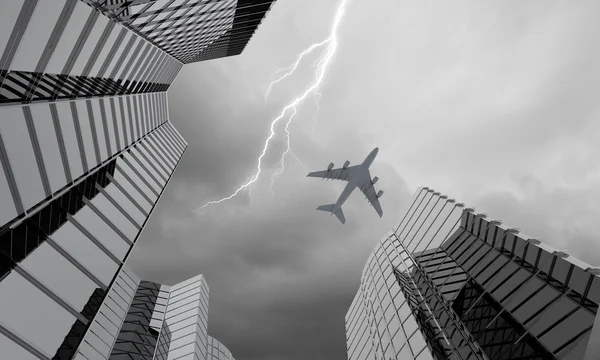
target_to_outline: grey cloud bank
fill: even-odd
[[[303,48],[326,37],[337,2],[310,1],[277,3],[242,56],[186,66],[169,92],[170,118],[190,145],[129,263],[142,277],[170,284],[202,272],[211,288],[210,333],[221,340],[238,359],[345,359],[344,316],[359,283],[361,270],[376,241],[398,221],[413,191],[420,185],[430,186],[592,264],[600,264],[597,219],[600,209],[600,183],[598,105],[600,46],[594,39],[600,28],[595,20],[600,4],[592,1],[548,4],[544,2],[480,4],[469,2],[430,5],[391,1],[351,1],[340,29],[340,48],[322,86],[320,108],[314,133],[315,98],[305,100],[291,126],[293,150],[305,164],[306,169],[288,157],[285,172],[276,179],[274,198],[266,191],[284,145],[283,120],[277,127],[276,141],[265,159],[265,171],[252,191],[253,203],[246,192],[225,203],[211,206],[195,214],[190,211],[210,200],[227,196],[253,174],[271,121],[313,77],[314,68],[303,69],[288,82],[278,84],[265,104],[264,93],[274,71],[291,63]],[[346,226],[314,208],[335,200],[344,184],[306,179],[306,172],[324,168],[329,163],[358,162],[376,145],[381,150],[371,172],[380,178],[384,216],[381,220],[358,193],[345,204]],[[302,64],[309,68],[315,55]]]

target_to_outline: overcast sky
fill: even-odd
[[[288,157],[284,173],[276,179],[273,199],[267,190],[285,143],[282,121],[277,128],[277,135],[265,159],[263,173],[252,189],[253,202],[247,193],[194,214],[191,209],[228,195],[252,176],[270,124],[286,104],[313,82],[317,53],[302,63],[295,76],[275,87],[267,104],[263,96],[274,71],[291,64],[304,48],[327,37],[338,2],[318,0],[277,1],[241,56],[185,66],[169,91],[170,118],[190,145],[128,264],[145,279],[171,284],[203,272],[210,286],[209,333],[224,343],[238,360],[346,360],[344,316],[359,285],[361,271],[376,242],[399,220],[417,186],[429,186],[594,265],[600,265],[598,217],[600,210],[600,141],[600,101],[600,52],[599,1],[451,2],[376,0],[350,0],[339,30],[339,48],[321,86],[320,111],[315,121],[316,104],[314,96],[302,103],[291,127],[293,150],[303,165]],[[325,169],[328,163],[360,162],[375,145],[381,148],[371,172],[380,178],[377,187],[385,192],[381,202],[385,215],[380,219],[358,192],[344,206],[346,225],[314,208],[335,201],[344,184],[304,177],[310,171]]]

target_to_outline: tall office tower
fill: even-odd
[[[97,359],[120,358],[134,354],[148,359],[155,345],[161,354],[179,340],[177,325],[160,320],[165,310],[163,287],[140,279],[124,265],[188,145],[169,122],[166,91],[183,65],[174,55],[189,59],[172,48],[183,49],[196,58],[236,53],[258,25],[245,1],[223,7],[223,0],[204,8],[208,1],[103,1],[101,5],[127,4],[129,8],[119,16],[136,13],[136,18],[154,11],[143,23],[150,27],[134,27],[97,7],[99,3],[81,0],[2,0],[0,18],[0,359]],[[174,33],[159,31],[164,38],[155,38],[156,22],[167,23]],[[209,33],[197,32],[210,20]],[[206,354],[207,348],[205,338],[199,348]],[[213,40],[208,34],[222,34]],[[218,32],[226,28],[227,36]]]
[[[161,93],[116,97],[106,101],[99,99],[5,107],[0,108],[0,162],[2,170],[0,178],[0,217],[5,224],[0,231],[0,348],[14,354],[13,359],[70,359],[86,330],[92,324],[99,309],[120,298],[117,288],[136,289],[139,280],[122,267],[181,158],[187,145],[167,120],[166,113],[158,109]],[[114,104],[138,104],[123,110]],[[128,118],[129,111],[137,116]]]
[[[113,302],[125,307],[124,299],[139,286],[139,280],[123,265],[187,147],[186,143],[168,121],[166,89],[182,66],[180,62],[124,27],[111,21],[83,2],[72,0],[3,0],[0,15],[0,338],[1,359],[71,359],[77,351],[93,345],[101,352],[111,345],[114,310]],[[93,342],[81,341],[95,333],[101,341]],[[107,315],[111,321],[103,323],[98,319]]]
[[[276,0],[107,0],[84,0],[115,21],[122,24],[161,49],[184,64],[217,58],[238,55],[242,52],[258,27]]]
[[[388,359],[533,360],[597,360],[600,350],[592,347],[600,341],[600,319],[597,315],[600,293],[599,270],[495,220],[488,220],[486,214],[475,214],[474,210],[431,189],[421,188],[398,227],[382,238],[369,258],[363,272],[360,287],[346,316],[347,347],[349,360]]]
[[[110,20],[82,1],[72,0],[2,0],[0,16],[0,104],[19,104],[42,101],[70,100],[95,97],[129,94],[144,94],[165,92],[183,65],[167,53],[125,27]]]
[[[167,286],[140,280],[126,268],[121,283],[114,287],[116,301],[111,302],[104,308],[99,311],[102,316],[97,316],[86,334],[75,359],[94,359],[99,358],[113,360],[126,359],[155,360],[234,360],[229,350],[219,342],[207,334],[209,289],[202,274],[172,286]]]
[[[209,289],[203,276],[200,275],[173,286],[171,290],[165,318],[165,323],[169,330],[169,336],[171,340],[168,352],[168,359],[180,359],[184,360],[207,359],[207,349],[208,343],[207,339],[208,311],[208,305]]]

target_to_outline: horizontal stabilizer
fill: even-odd
[[[317,210],[325,211],[330,212],[332,212],[335,206],[335,204],[331,204],[327,205],[322,205],[318,207],[317,206]]]
[[[335,204],[331,204],[327,205],[322,205],[316,208],[318,210],[324,211],[332,213],[335,207]],[[341,208],[339,208],[335,213],[336,216],[343,225],[345,222],[345,218],[343,212]]]

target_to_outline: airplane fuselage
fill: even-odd
[[[358,169],[354,170],[352,178],[348,182],[346,186],[338,198],[333,209],[332,214],[339,210],[342,206],[347,200],[358,185],[359,184],[370,183],[371,179],[369,169],[370,166],[373,162],[377,155],[379,148],[374,148],[365,159],[362,164],[358,165]]]

